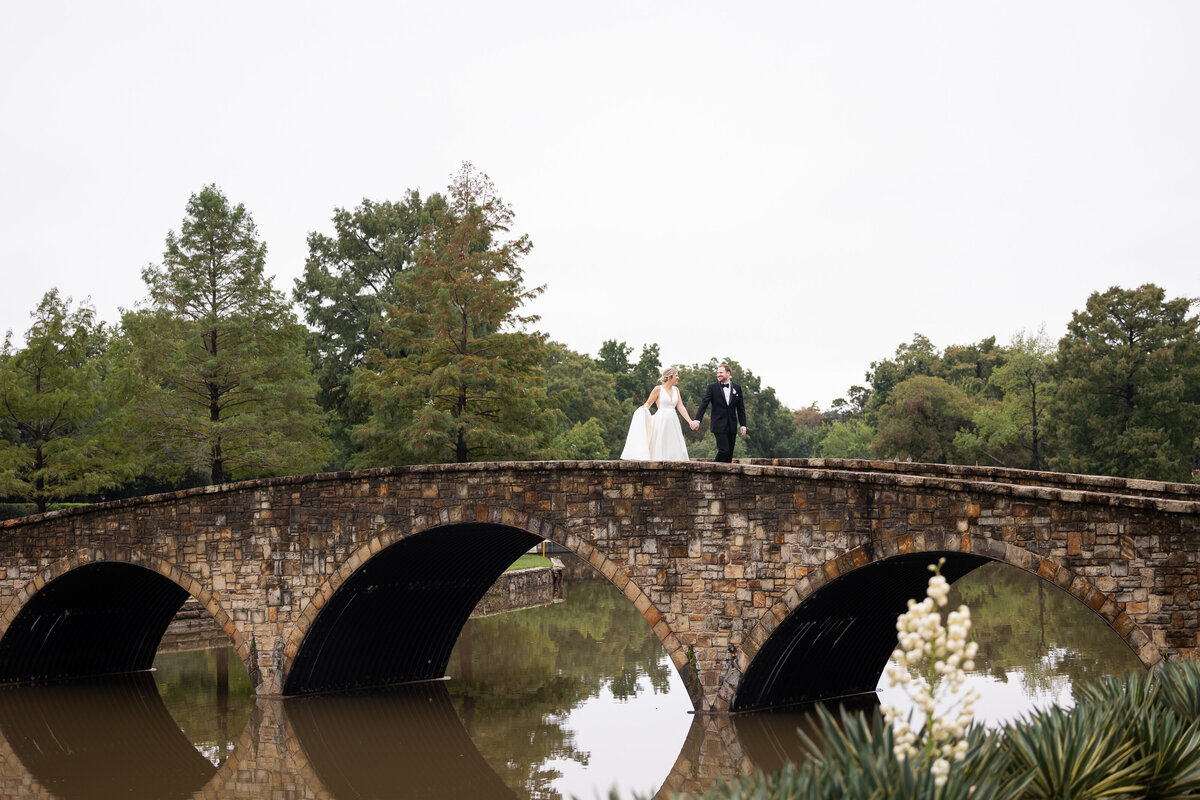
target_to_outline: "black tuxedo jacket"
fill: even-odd
[[[712,411],[710,430],[714,433],[721,433],[742,426],[746,426],[746,414],[741,386],[734,382],[730,381],[732,389],[730,403],[726,403],[723,389],[718,382],[709,383],[697,411],[696,420],[702,420],[706,410],[711,403]]]

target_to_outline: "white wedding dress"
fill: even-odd
[[[621,459],[649,461],[689,461],[689,456],[676,408],[679,398],[678,387],[660,388],[657,404],[658,410],[652,415],[643,404],[634,412],[626,442],[621,455]]]

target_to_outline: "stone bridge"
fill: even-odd
[[[856,461],[799,460],[735,463],[541,462],[422,466],[265,479],[120,501],[6,521],[0,545],[0,683],[136,671],[149,667],[166,625],[190,594],[222,627],[264,698],[440,678],[470,610],[510,562],[543,538],[555,541],[588,561],[633,603],[659,638],[699,711],[736,711],[872,691],[894,645],[894,620],[908,598],[922,595],[929,563],[944,555],[951,580],[991,559],[1028,570],[1074,594],[1117,632],[1146,664],[1196,654],[1200,603],[1200,486],[996,469]]]

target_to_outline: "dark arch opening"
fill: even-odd
[[[952,582],[990,560],[985,556],[956,552],[923,552],[896,556],[864,565],[827,583],[802,602],[772,633],[745,670],[731,707],[734,712],[782,706],[873,692],[896,642],[896,617],[906,609],[909,598],[923,598],[929,575],[928,566],[944,556],[946,560],[941,573]]]
[[[315,618],[298,651],[283,686],[286,695],[377,686],[442,678],[457,638],[472,610],[504,570],[542,538],[526,531],[497,524],[469,523],[443,526],[409,536],[385,548],[363,565],[336,590]]]
[[[123,797],[148,798],[188,798],[199,792],[218,770],[191,744],[165,706],[150,672],[38,686],[11,686],[0,688],[0,730],[29,774],[55,797],[68,798]]]
[[[19,612],[0,642],[0,683],[71,678],[146,670],[151,667],[159,641],[169,623],[188,596],[187,591],[163,575],[142,566],[121,562],[101,562],[83,565],[46,584]]]

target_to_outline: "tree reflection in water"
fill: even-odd
[[[450,660],[448,690],[470,736],[489,764],[520,797],[554,797],[551,785],[562,773],[545,765],[556,758],[587,765],[591,755],[577,746],[574,734],[563,724],[569,712],[607,689],[618,703],[637,696],[639,676],[646,676],[654,693],[664,694],[671,690],[671,668],[660,642],[627,598],[606,582],[566,584],[565,603],[469,620]],[[662,765],[663,775],[671,765]]]
[[[1070,594],[1026,571],[993,561],[952,584],[949,602],[951,609],[964,602],[972,609],[973,639],[979,643],[978,674],[986,674],[1005,684],[1013,676],[1019,676],[1025,695],[1044,694],[1093,680],[1106,675],[1118,675],[1144,668],[1137,656],[1102,619]]]
[[[245,669],[232,647],[157,654],[155,659],[153,677],[164,704],[178,726],[195,746],[214,766],[218,766],[231,754],[234,743],[245,727],[250,714],[254,689]]]

